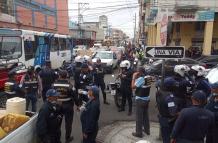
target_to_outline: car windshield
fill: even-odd
[[[21,44],[21,38],[19,37],[4,37],[0,36],[0,58],[3,59],[14,59],[18,58],[22,55]]]
[[[98,52],[95,56],[95,58],[106,59],[113,59],[113,54],[112,53],[102,52]]]

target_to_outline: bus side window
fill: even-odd
[[[67,40],[63,38],[59,38],[60,46],[60,51],[62,51],[67,50],[66,41]]]
[[[51,52],[53,52],[58,51],[59,47],[59,45],[58,38],[54,37],[51,39]]]
[[[37,49],[36,42],[34,41],[25,40],[24,43],[25,57],[26,62],[28,60],[36,58],[35,57],[36,51]]]

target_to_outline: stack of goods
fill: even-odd
[[[6,110],[0,110],[1,111],[0,120],[0,140],[6,136],[11,132],[13,131],[25,123],[30,119],[30,117],[25,115],[25,107],[26,103],[25,99],[15,97],[17,98],[12,98],[7,100],[6,106]]]

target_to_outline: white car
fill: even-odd
[[[98,57],[99,58],[100,58],[103,65],[104,69],[110,73],[112,73],[114,68],[116,68],[118,63],[118,60],[116,55],[115,52],[111,51],[97,51],[93,57],[92,62],[95,63],[96,63]]]

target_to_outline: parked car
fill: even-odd
[[[179,65],[184,64],[189,66],[190,67],[194,65],[200,65],[206,67],[206,64],[200,62],[193,59],[187,58],[183,58],[185,59],[167,59],[165,62],[165,75],[168,76],[173,75],[174,71],[174,69],[175,65]],[[150,65],[145,66],[145,69],[149,74],[154,75],[161,75],[162,64],[163,60],[158,60],[154,62]]]
[[[97,60],[97,58],[100,58],[103,65],[104,69],[110,73],[112,73],[114,68],[118,67],[117,66],[118,60],[116,55],[115,52],[111,51],[97,51],[93,57],[92,61],[94,64]]]
[[[218,63],[218,55],[211,55],[209,56],[201,56],[200,58],[196,59],[201,62],[206,64],[207,68],[211,68],[215,67]]]

